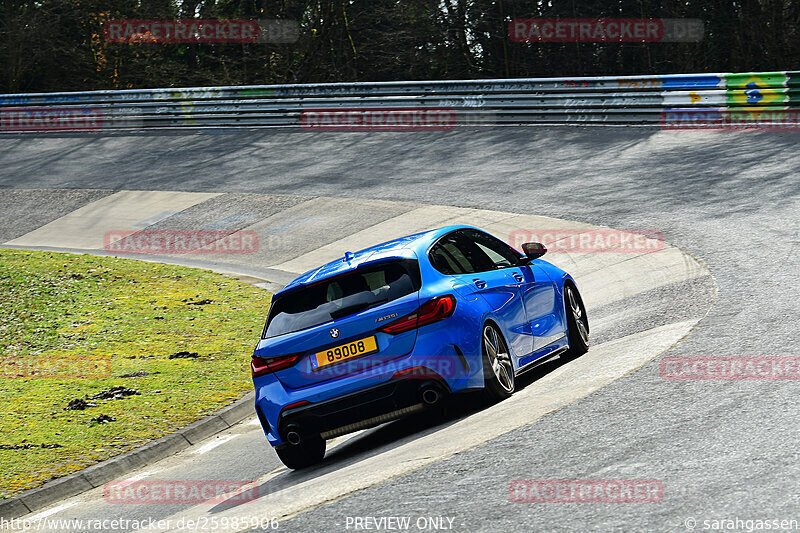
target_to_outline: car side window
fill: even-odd
[[[488,258],[495,269],[505,268],[519,266],[521,262],[520,258],[512,248],[498,239],[486,233],[474,230],[464,230],[464,236],[475,244]]]
[[[474,271],[474,267],[470,262],[464,250],[458,246],[459,245],[455,242],[451,240],[442,243],[442,248],[447,255],[458,265],[458,269],[457,273],[469,273]]]
[[[458,233],[456,238],[459,248],[467,259],[471,267],[470,273],[484,272],[494,270],[495,266],[490,257],[477,246],[475,242]]]
[[[454,232],[445,236],[434,246],[429,255],[432,263],[440,272],[451,275],[458,274],[467,274],[488,271],[496,268],[490,257],[472,241],[459,232]]]
[[[444,274],[448,275],[463,274],[465,271],[464,267],[459,264],[451,251],[447,251],[441,244],[438,244],[432,248],[429,255],[432,265],[439,271]]]

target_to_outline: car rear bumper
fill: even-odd
[[[424,378],[421,371],[418,376],[393,379],[385,383],[321,402],[303,404],[285,409],[280,414],[277,425],[277,430],[282,441],[286,441],[288,432],[294,431],[301,435],[306,434],[320,434],[327,439],[362,429],[378,425],[422,409],[426,404],[432,405],[451,391],[444,380],[432,372],[426,372]]]
[[[440,344],[436,351],[424,350],[424,356],[418,343],[415,352],[346,377],[315,384],[299,389],[288,389],[273,375],[265,375],[254,380],[256,392],[256,410],[271,446],[281,446],[286,440],[288,431],[299,430],[308,434],[321,434],[327,438],[374,426],[411,413],[424,407],[423,392],[428,389],[435,389],[440,397],[449,393],[484,386],[480,358],[466,357],[453,344]]]

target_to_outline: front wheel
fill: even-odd
[[[305,468],[321,462],[324,457],[327,442],[318,435],[307,437],[299,444],[294,445],[290,444],[284,444],[275,448],[277,455],[286,467],[295,470]]]
[[[574,359],[584,354],[588,351],[589,343],[589,327],[587,315],[581,298],[576,288],[571,285],[567,284],[564,291],[564,295],[568,327],[568,333],[569,349],[566,354],[567,359]]]
[[[515,389],[515,382],[514,371],[508,349],[502,337],[495,326],[491,324],[485,324],[483,331],[483,358],[484,388],[485,394],[490,401],[500,401],[512,395]]]

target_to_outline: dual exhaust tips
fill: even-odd
[[[422,405],[418,405],[407,408],[385,415],[371,419],[342,428],[346,432],[351,432],[363,428],[371,427],[380,423],[386,422],[417,410],[422,409]],[[426,383],[419,388],[419,397],[424,405],[428,406],[432,406],[438,403],[443,396],[439,386],[434,383]],[[290,424],[287,428],[285,435],[286,442],[293,446],[300,445],[303,441],[303,432],[300,426],[296,424]],[[339,435],[344,433],[339,431],[323,432],[323,438],[325,438],[327,433]]]

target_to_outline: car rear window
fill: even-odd
[[[419,267],[417,261],[403,259],[386,262],[359,269],[321,281],[312,285],[291,291],[274,298],[272,304],[262,338],[268,338],[308,328],[371,308],[418,291],[421,285]]]

